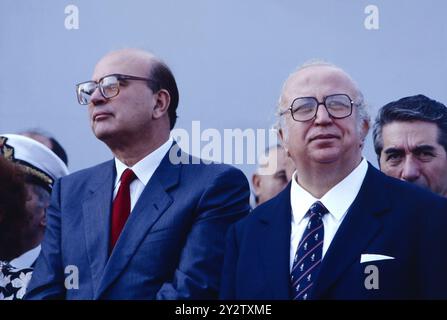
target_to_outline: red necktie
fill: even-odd
[[[121,177],[121,183],[117,194],[113,203],[112,216],[111,232],[110,243],[110,251],[112,251],[116,243],[125,224],[130,213],[131,205],[130,192],[129,188],[130,184],[136,177],[134,173],[131,169],[126,169],[123,173]]]

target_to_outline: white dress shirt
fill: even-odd
[[[324,237],[322,257],[323,258],[347,212],[357,195],[365,178],[368,167],[367,161],[363,158],[359,165],[347,176],[330,190],[320,199],[315,198],[298,184],[296,179],[297,171],[293,174],[291,186],[291,196],[290,194],[292,212],[291,227],[290,265],[291,271],[294,257],[298,246],[309,220],[305,215],[314,202],[319,201],[328,209],[329,213],[324,215],[322,219],[324,227]]]
[[[132,211],[145,187],[166,154],[169,150],[173,142],[173,138],[169,138],[165,143],[138,162],[133,167],[129,168],[117,158],[115,158],[115,163],[117,175],[114,186],[113,199],[115,199],[119,189],[121,176],[125,169],[131,169],[135,173],[136,177],[130,184],[131,210]]]

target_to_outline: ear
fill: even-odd
[[[377,157],[377,159],[379,170],[381,170],[381,160],[380,162],[381,158],[381,154],[380,153]]]
[[[47,221],[46,210],[42,209],[43,213],[42,212],[41,218],[39,222],[39,226],[45,228],[46,228],[47,224]]]
[[[277,134],[279,139],[281,143],[280,143],[284,149],[288,157],[290,157],[290,155],[285,138],[284,130],[281,128],[280,127],[277,131]]]
[[[369,131],[369,121],[365,120],[363,120],[361,125],[360,132],[360,146],[359,144],[360,149],[363,149],[365,142],[366,137]]]
[[[158,119],[165,115],[167,113],[170,103],[171,98],[169,93],[168,91],[164,89],[160,89],[157,93],[154,93],[156,99],[156,103],[153,111],[153,115],[152,115],[154,119]]]
[[[277,133],[278,138],[281,142],[281,144],[284,144],[284,133],[282,128],[280,128],[282,127],[278,128]]]
[[[260,176],[256,173],[254,173],[252,177],[252,183],[255,195],[259,194],[258,193],[259,187],[260,189],[261,180]]]
[[[364,120],[361,127],[361,137],[363,143],[369,131],[370,127],[369,121],[365,120]]]

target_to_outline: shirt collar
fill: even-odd
[[[18,269],[22,269],[31,267],[34,263],[39,255],[41,250],[41,246],[39,244],[38,246],[24,253],[20,256],[10,261],[10,265],[15,268]]]
[[[130,168],[135,174],[138,179],[146,186],[155,171],[170,148],[174,140],[170,137],[165,143],[142,159]],[[117,174],[115,182],[114,187],[116,187],[120,180],[121,176],[125,169],[129,168],[125,164],[115,157],[115,165]]]
[[[299,224],[312,204],[317,201],[321,201],[331,214],[338,220],[340,220],[354,201],[360,189],[367,172],[368,166],[367,161],[363,158],[359,165],[347,176],[330,190],[320,199],[314,197],[297,183],[296,177],[297,171],[293,174],[291,186],[291,195],[292,221]]]

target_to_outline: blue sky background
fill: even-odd
[[[268,129],[274,122],[274,110],[283,80],[299,65],[312,58],[321,58],[336,64],[348,71],[358,83],[371,107],[373,119],[378,108],[388,102],[404,96],[421,93],[447,103],[446,77],[447,65],[447,2],[440,0],[396,0],[392,1],[332,0],[299,1],[295,0],[190,0],[186,1],[174,0],[154,1],[76,0],[72,1],[0,0],[0,71],[0,132],[13,132],[32,127],[39,127],[52,133],[66,147],[72,172],[111,158],[110,150],[93,136],[88,124],[86,108],[77,104],[74,87],[75,83],[90,79],[93,68],[98,59],[111,50],[127,47],[136,47],[152,51],[170,65],[177,79],[180,92],[179,118],[177,127],[190,131],[192,121],[200,120],[202,129],[215,128],[221,131],[235,128]],[[79,30],[65,29],[65,7],[71,4],[79,8]],[[363,24],[368,15],[364,11],[369,4],[376,5],[379,10],[379,30],[367,30]],[[365,148],[366,158],[376,164],[370,136]],[[252,174],[255,165],[238,165],[248,175]]]

